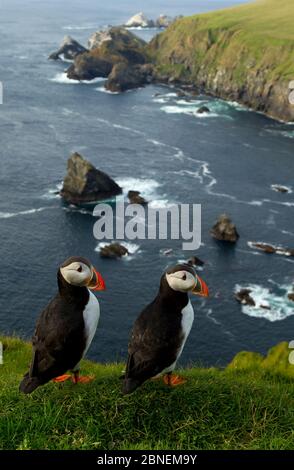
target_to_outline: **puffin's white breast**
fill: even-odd
[[[164,373],[168,373],[173,371],[176,366],[178,360],[181,355],[187,339],[190,333],[193,324],[194,318],[194,312],[193,307],[190,301],[190,299],[188,303],[186,306],[182,311],[182,317],[181,326],[183,338],[182,336],[182,342],[178,350],[177,357],[174,363],[162,371],[160,375]]]
[[[96,331],[98,324],[100,316],[100,308],[98,300],[93,293],[89,291],[89,300],[84,310],[83,315],[85,327],[86,345],[83,355],[85,355],[90,346]]]

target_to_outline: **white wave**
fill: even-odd
[[[74,30],[91,30],[96,28],[97,30],[97,25],[95,24],[89,24],[85,25],[68,25],[62,27],[64,28],[62,29],[71,31]]]
[[[294,315],[294,302],[288,299],[288,293],[292,291],[292,285],[279,285],[278,289],[281,294],[274,293],[269,288],[258,285],[250,284],[245,286],[235,285],[235,293],[243,289],[247,289],[251,290],[250,296],[252,297],[256,305],[254,306],[242,305],[242,312],[247,315],[253,317],[265,319],[272,322],[283,320],[290,316]]]
[[[281,230],[281,234],[282,233],[286,235],[289,235],[294,237],[294,233],[290,231],[285,230]]]
[[[17,212],[13,213],[5,212],[0,212],[0,219],[4,219],[16,217],[24,215],[27,215],[36,213],[41,212],[46,210],[56,208],[54,207],[42,207],[38,208],[35,208]]]
[[[156,199],[158,200],[153,200],[148,203],[148,206],[153,209],[166,209],[171,207],[175,205],[175,204],[170,202],[166,199]]]
[[[55,77],[49,79],[50,81],[61,84],[94,84],[103,81],[105,81],[105,78],[101,77],[97,77],[91,80],[75,80],[68,78],[66,72],[61,72],[63,73],[57,73],[55,76]]]
[[[162,185],[154,179],[140,179],[132,177],[126,177],[124,178],[119,178],[115,181],[123,188],[125,195],[131,190],[140,191],[143,197],[148,197],[157,196],[156,190]]]
[[[63,207],[63,210],[66,212],[72,212],[79,213],[83,215],[91,215],[92,217],[93,212],[92,210],[88,210],[84,208],[80,208],[74,205],[70,205],[67,207]]]
[[[147,139],[147,142],[149,142],[156,146],[161,146],[165,147],[167,146],[166,144],[161,142],[154,139]]]
[[[113,240],[109,241],[107,241],[99,242],[99,243],[95,249],[96,252],[100,252],[100,249],[112,243],[118,243],[123,246],[128,250],[129,254],[130,255],[125,255],[121,258],[128,258],[133,255],[137,254],[141,252],[140,247],[140,245],[134,243],[118,240],[119,241]]]
[[[60,190],[61,190],[63,185],[63,181],[59,183],[54,186],[56,187],[50,188],[40,197],[43,199],[56,199],[60,198]]]
[[[120,92],[113,92],[109,90],[107,90],[103,85],[102,87],[98,87],[94,89],[97,90],[97,91],[109,94],[114,95],[120,94]]]
[[[112,125],[115,129],[116,128],[130,132],[136,134],[144,136],[145,134],[145,133],[136,129],[132,128],[131,128],[127,126],[122,125],[113,123]]]
[[[291,194],[293,191],[291,187],[283,185],[276,184],[272,184],[271,187],[271,189],[277,192],[280,192],[279,189],[280,188],[285,191],[289,194]]]
[[[166,113],[169,114],[184,114],[192,116],[198,118],[202,118],[200,119],[206,118],[219,117],[220,115],[216,113],[212,112],[207,112],[201,113],[197,113],[199,106],[187,107],[172,105],[168,105],[166,106],[162,106],[160,109]],[[230,118],[230,116],[222,115],[221,116],[221,117]]]

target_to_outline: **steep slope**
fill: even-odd
[[[226,99],[238,101],[256,110],[285,121],[294,121],[294,106],[289,103],[289,82],[294,79],[294,0],[262,0],[254,3],[206,14],[198,15],[181,19],[174,23],[164,32],[154,38],[147,49],[152,61],[156,64],[158,80],[176,80],[194,85],[202,91]]]

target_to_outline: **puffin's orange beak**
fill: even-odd
[[[209,295],[209,290],[207,284],[197,275],[195,275],[196,284],[195,285],[191,292],[196,295],[206,297],[210,296]]]
[[[101,274],[94,268],[93,269],[93,275],[91,280],[88,286],[91,290],[97,291],[101,291],[106,289],[105,281],[104,280]]]

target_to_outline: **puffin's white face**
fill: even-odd
[[[183,270],[181,270],[170,274],[166,273],[166,279],[170,287],[175,291],[181,292],[185,292],[192,291],[195,286],[197,282],[195,276],[191,273],[187,271]]]
[[[82,286],[88,286],[93,276],[93,271],[85,264],[81,262],[74,262],[64,267],[61,267],[60,270],[62,276],[68,284],[81,287]]]

